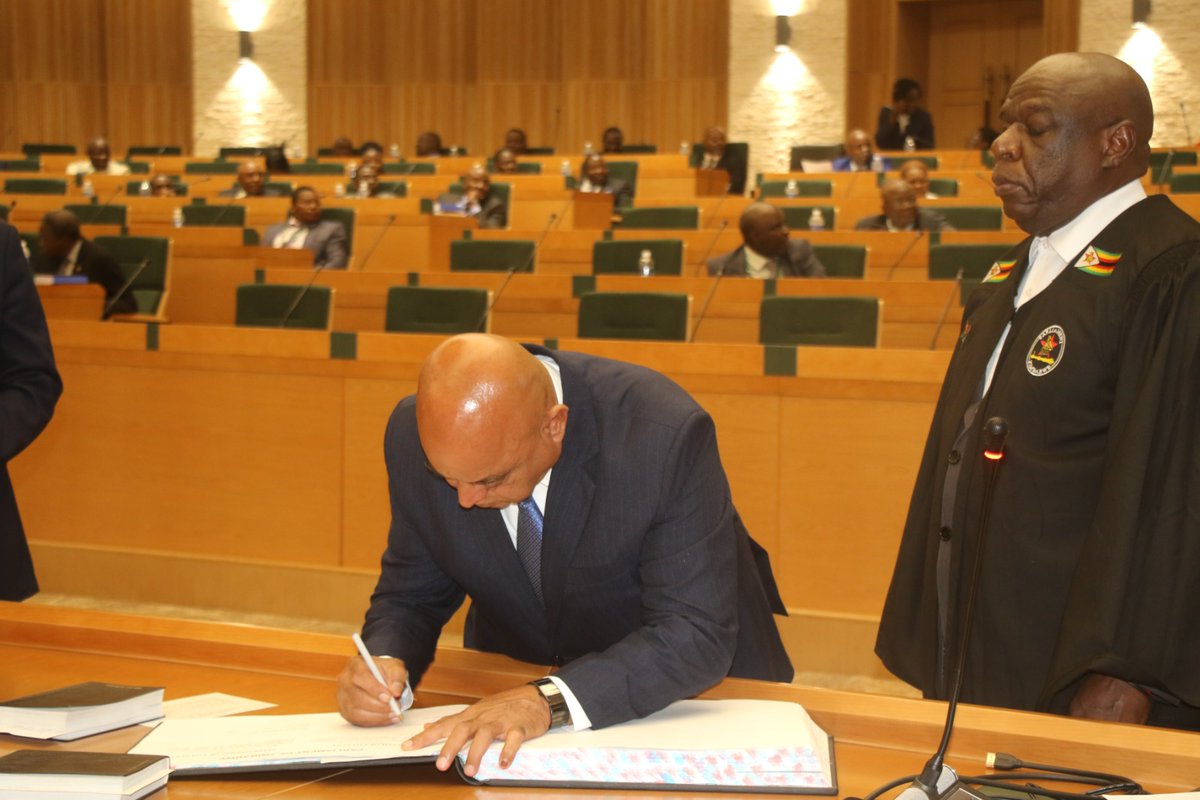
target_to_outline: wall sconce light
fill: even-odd
[[[778,15],[775,19],[775,45],[774,50],[778,53],[786,52],[790,47],[792,32],[788,16],[782,15]],[[1140,0],[1148,3],[1149,0]]]
[[[239,31],[239,59],[244,60],[253,60],[254,52],[254,48],[251,31]]]
[[[1151,11],[1151,0],[1133,0],[1132,5],[1132,27],[1137,28],[1145,28]]]

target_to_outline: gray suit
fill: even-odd
[[[313,265],[331,269],[345,269],[348,263],[348,254],[345,231],[342,223],[334,220],[321,220],[310,228],[303,247],[313,252],[314,256]],[[268,227],[265,232],[263,243],[267,246],[272,246],[277,235],[286,228],[286,223],[280,223]]]
[[[810,243],[804,239],[789,239],[787,251],[775,260],[775,277],[826,277],[826,270],[816,256]],[[708,274],[714,276],[720,274],[728,276],[748,276],[745,255],[745,244],[729,253],[709,259],[707,263]]]
[[[570,410],[561,456],[553,468],[546,504],[541,574],[545,605],[539,603],[498,509],[461,509],[454,490],[428,469],[416,430],[415,399],[400,401],[389,421],[385,443],[393,519],[380,577],[363,628],[371,652],[404,658],[412,682],[418,682],[432,659],[440,629],[469,594],[472,602],[463,639],[467,646],[555,667],[597,728],[644,716],[712,685],[728,675],[788,682],[793,673],[771,614],[778,597],[770,572],[736,513],[718,453],[713,421],[680,387],[654,371],[593,356],[529,347],[534,354],[551,355],[560,367],[565,403]]]

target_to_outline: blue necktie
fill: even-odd
[[[540,573],[543,524],[543,517],[534,500],[530,497],[519,503],[519,512],[517,530],[517,553],[524,569],[529,578],[539,602],[544,605]]]

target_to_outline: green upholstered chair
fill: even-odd
[[[133,161],[126,161],[125,164],[130,170],[130,174],[141,175],[149,174],[151,165],[147,162]]]
[[[137,309],[136,315],[113,315],[113,319],[123,318],[130,319],[165,320],[170,286],[170,240],[162,237],[110,236],[96,236],[93,241],[96,245],[110,253],[118,263],[126,280],[135,280],[128,291],[134,298]]]
[[[1173,168],[1180,166],[1197,166],[1197,153],[1194,149],[1169,151],[1151,152],[1149,159],[1149,173],[1153,183],[1167,183],[1173,176]]]
[[[76,216],[81,224],[127,225],[127,206],[121,205],[92,203],[90,204],[66,204],[63,208]]]
[[[74,155],[78,153],[77,149],[74,145],[68,144],[44,143],[24,143],[21,149],[27,158],[36,158],[44,154],[57,155]]]
[[[143,181],[137,180],[126,182],[126,194],[130,196],[135,196],[140,195]],[[188,188],[187,184],[182,183],[173,178],[172,182],[176,196],[188,196]],[[149,187],[149,181],[145,181],[148,189]]]
[[[236,298],[235,326],[329,330],[331,321],[332,288],[327,286],[295,284],[244,284],[237,287]]]
[[[788,184],[795,184],[795,197],[832,197],[832,180],[799,180],[795,181],[771,180],[760,183],[760,196],[764,198],[775,197],[788,197]]]
[[[183,224],[188,227],[195,226],[217,226],[244,227],[246,218],[246,206],[223,203],[216,205],[203,205],[191,204],[182,206]]]
[[[643,240],[597,240],[593,245],[592,265],[594,274],[636,274],[639,270],[639,260],[643,250],[650,250],[654,261],[655,275],[678,275],[682,274],[683,258],[683,241],[676,239],[645,239]]]
[[[853,347],[877,347],[878,343],[882,301],[872,297],[769,296],[761,299],[759,343],[773,345],[815,345]]]
[[[452,241],[450,245],[450,271],[507,271],[511,269],[521,272],[531,272],[534,266],[536,243],[532,240],[485,240],[464,239]]]
[[[1171,176],[1169,182],[1169,190],[1173,193],[1195,193],[1200,192],[1200,173],[1186,173]]]
[[[932,280],[953,280],[961,268],[965,283],[979,283],[990,269],[993,264],[1013,248],[1013,244],[931,244],[929,248],[928,277]]]
[[[555,149],[550,146],[540,146],[536,147],[527,147],[525,154],[533,156],[546,156],[555,154]],[[459,155],[467,155],[465,148],[459,148]]]
[[[958,179],[950,178],[929,178],[929,191],[941,197],[957,197],[959,194],[959,183]]]
[[[639,143],[635,144],[624,144],[622,147],[622,152],[617,154],[608,154],[616,156],[635,154],[655,154],[659,151],[657,145],[646,143]]]
[[[381,181],[378,185],[378,192],[383,193],[389,193],[398,198],[407,197],[408,191],[408,183],[404,181]]]
[[[904,153],[891,153],[887,157],[891,164],[893,169],[897,169],[902,164],[908,161],[920,161],[930,170],[935,170],[939,168],[939,160],[937,156],[925,155],[918,155],[906,152]]]
[[[334,207],[322,207],[320,221],[330,220],[340,222],[344,227],[347,252],[352,262],[354,252],[355,212],[354,208]]]
[[[619,161],[607,160],[610,181],[616,179],[625,181],[630,187],[633,198],[637,195],[638,172],[639,163],[635,161]]]
[[[36,172],[40,171],[40,161],[37,157],[20,160],[0,160],[0,172]]]
[[[415,162],[402,162],[398,164],[385,164],[383,175],[392,176],[419,175],[431,175],[436,174],[436,166],[433,162],[425,161],[419,161]]]
[[[1003,213],[1000,206],[937,206],[934,210],[943,215],[950,224],[958,230],[1000,230],[1002,226]]]
[[[993,168],[995,164],[995,159],[989,150],[981,150],[981,162],[983,166],[989,169]]]
[[[59,179],[27,178],[10,178],[4,180],[4,191],[9,194],[65,195],[67,190],[67,180]]]
[[[189,174],[212,175],[234,175],[236,174],[239,163],[235,161],[209,161],[205,162],[189,162],[184,165],[184,173]]]
[[[141,157],[170,156],[181,156],[183,152],[181,146],[169,145],[135,145],[128,148],[126,158]]]
[[[239,161],[248,158],[265,156],[268,148],[251,146],[227,146],[225,147],[220,147],[218,153],[218,158],[222,160],[234,159]]]
[[[837,143],[835,144],[814,144],[793,146],[790,151],[789,166],[789,172],[804,172],[804,162],[831,162],[843,154],[843,144]]]
[[[581,295],[578,313],[578,338],[598,338],[687,341],[689,326],[690,298],[687,294],[624,292],[588,292]]]
[[[826,244],[813,244],[814,254],[825,268],[827,276],[833,278],[855,278],[860,279],[864,277],[869,248],[864,245]]]
[[[699,208],[695,206],[664,206],[658,207],[627,208],[621,211],[621,220],[617,227],[625,229],[698,229],[700,220]]]
[[[385,316],[385,330],[389,332],[452,334],[471,332],[487,332],[490,291],[479,288],[425,287],[415,286],[394,286],[388,289]]]
[[[833,230],[835,225],[837,208],[830,205],[805,205],[803,206],[780,206],[786,224],[789,229],[805,231],[810,230],[809,224],[811,219],[813,209],[817,207],[821,210],[825,225],[823,230]]]
[[[344,164],[333,162],[300,162],[290,164],[290,174],[298,176],[318,176],[341,175],[345,174],[346,170]]]
[[[268,190],[272,190],[283,193],[283,196],[290,196],[294,189],[293,181],[285,181],[277,180],[275,181],[269,181],[264,184],[264,188]]]

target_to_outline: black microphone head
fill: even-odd
[[[985,457],[991,460],[997,461],[1003,458],[1003,452],[1008,431],[1007,421],[1002,417],[996,416],[990,418],[984,423],[983,430],[984,452]]]

